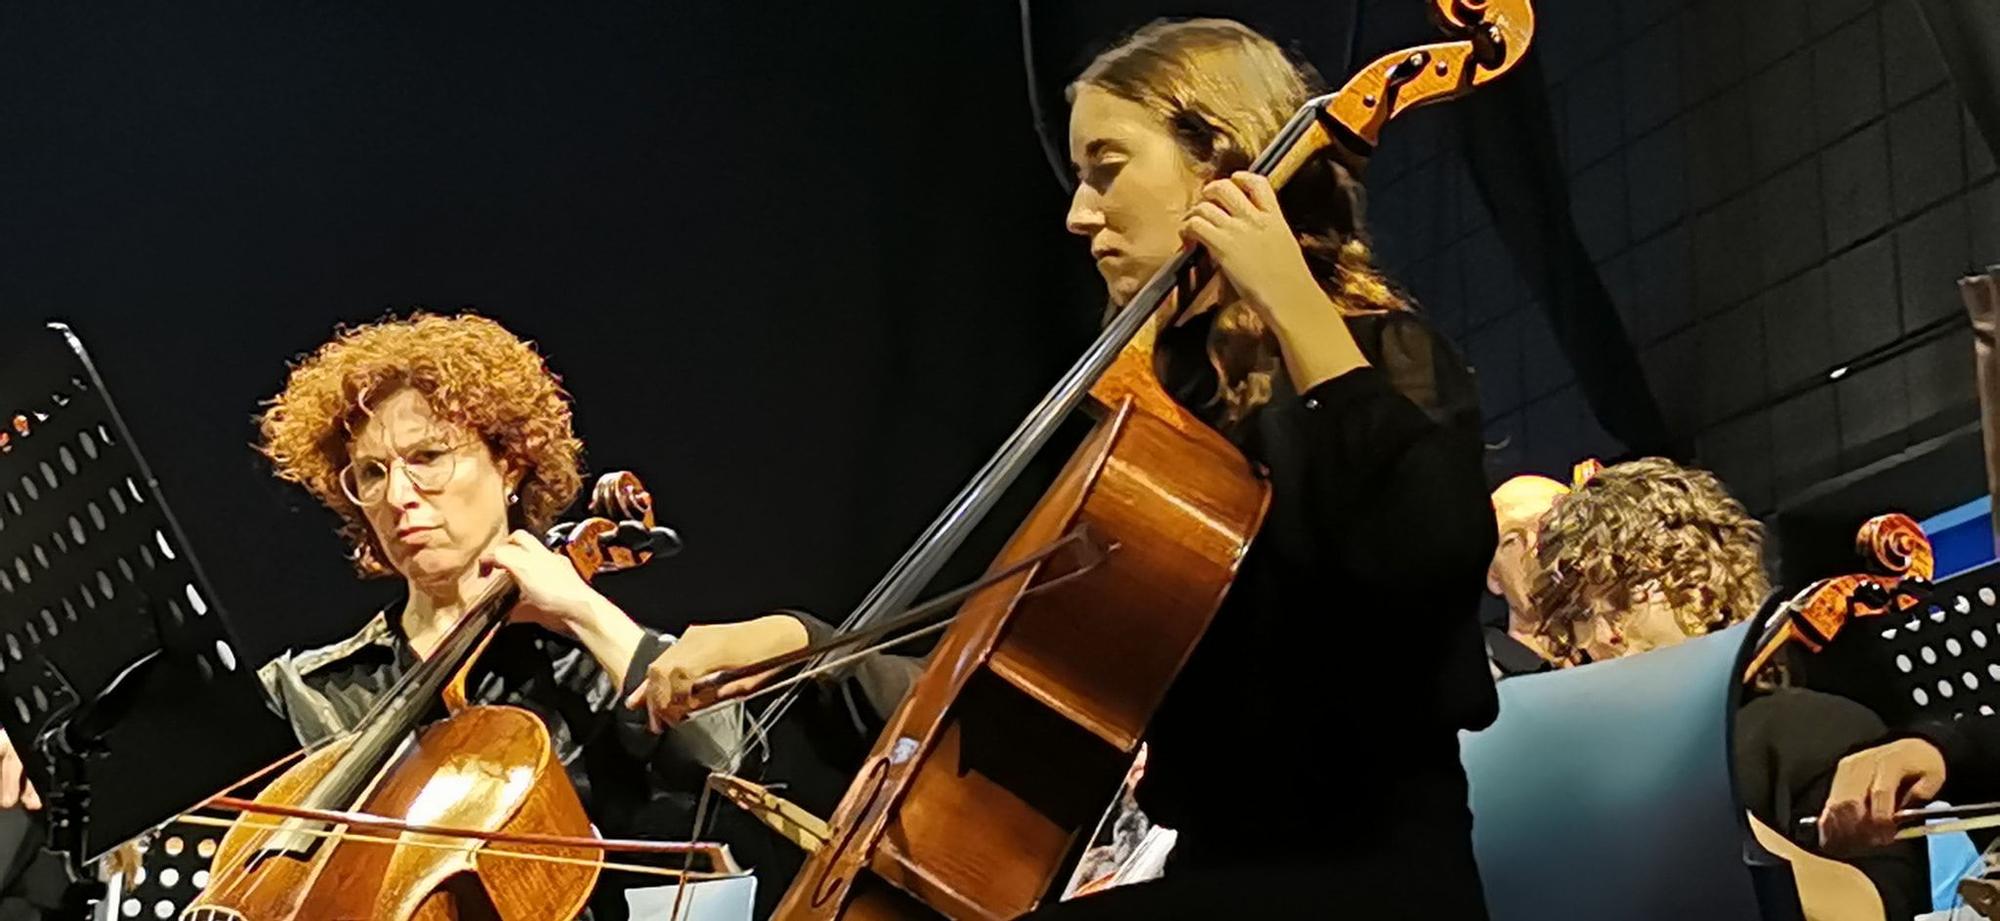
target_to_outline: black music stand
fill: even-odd
[[[1891,727],[1907,726],[1920,720],[1991,719],[2000,709],[2000,587],[2000,563],[1991,563],[1953,576],[1930,588],[1922,603],[1910,611],[1851,620],[1819,654],[1804,661],[1802,672],[1806,686],[1847,697],[1871,708]]]
[[[49,808],[51,848],[67,853],[74,876],[87,880],[83,866],[298,747],[286,723],[268,708],[253,663],[240,660],[229,623],[80,340],[63,324],[0,338],[0,719]]]

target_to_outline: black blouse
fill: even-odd
[[[1329,835],[1324,822],[1333,814],[1347,827],[1396,813],[1449,824],[1470,823],[1456,733],[1489,725],[1498,707],[1476,612],[1497,534],[1483,469],[1476,394],[1470,372],[1450,345],[1413,312],[1350,316],[1347,324],[1372,366],[1348,372],[1297,395],[1283,372],[1275,376],[1272,399],[1227,433],[1248,456],[1268,469],[1273,491],[1271,510],[1218,614],[1151,724],[1149,774],[1138,790],[1141,804],[1158,823],[1180,830],[1190,848],[1248,842],[1300,849],[1366,845],[1367,836]],[[1196,322],[1161,339],[1161,378],[1184,404],[1207,413],[1215,381],[1202,351],[1208,329]],[[1281,807],[1232,790],[1248,768],[1336,798],[1318,808]]]
[[[649,730],[644,709],[627,710],[622,702],[645,678],[646,669],[673,639],[648,629],[627,668],[623,687],[618,687],[591,654],[575,642],[533,625],[511,624],[500,629],[468,678],[468,695],[473,703],[519,706],[536,713],[549,730],[554,748],[595,827],[610,837],[681,838],[691,834],[707,772],[725,767],[743,743],[735,707],[723,707],[657,735]],[[281,656],[258,671],[274,708],[289,720],[301,741],[309,744],[352,728],[416,660],[394,617],[384,611],[353,636],[328,646]],[[737,861],[765,878],[758,892],[759,915],[769,912],[803,857],[743,811],[723,805],[711,809],[700,836],[730,845]],[[602,921],[626,917],[620,889],[662,884],[658,877],[606,873],[592,900],[592,916]],[[443,717],[441,701],[433,715]]]
[[[1357,369],[1298,395],[1280,372],[1270,401],[1226,434],[1267,471],[1273,488],[1272,508],[1216,618],[1154,718],[1147,737],[1153,752],[1137,797],[1150,818],[1182,832],[1181,851],[1198,850],[1203,843],[1322,850],[1336,837],[1366,847],[1367,835],[1329,835],[1324,824],[1333,809],[1344,825],[1397,811],[1434,826],[1469,827],[1464,773],[1458,761],[1457,732],[1490,725],[1498,706],[1477,611],[1498,534],[1485,481],[1474,378],[1454,348],[1413,312],[1351,316],[1346,322],[1372,367]],[[1164,334],[1158,344],[1161,378],[1179,401],[1200,413],[1213,413],[1214,377],[1203,351],[1208,325],[1198,320]],[[863,661],[834,695],[870,737],[919,669],[912,659],[879,655]],[[1339,798],[1322,809],[1271,805],[1236,788],[1251,768]],[[816,640],[832,628],[800,614]]]

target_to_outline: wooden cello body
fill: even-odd
[[[1210,622],[1267,510],[1270,489],[1235,448],[1167,396],[1152,371],[1150,327],[1091,392],[1103,416],[995,561],[998,569],[1083,527],[1110,551],[1088,576],[1022,597],[1037,580],[1061,577],[1057,559],[982,591],[967,601],[912,691],[890,720],[832,821],[833,834],[797,877],[776,917],[803,918],[1012,917],[1032,909],[1049,889],[1122,780],[1153,712]]]
[[[182,914],[184,921],[219,919],[372,919],[426,921],[478,918],[527,919],[577,917],[596,879],[603,850],[485,842],[467,837],[404,835],[410,845],[353,839],[316,848],[307,860],[265,859],[255,882],[232,888],[222,879]],[[550,834],[586,838],[594,833],[577,794],[555,754],[548,730],[533,712],[510,706],[472,706],[424,729],[358,805],[360,811],[419,823],[507,834]],[[350,748],[346,739],[318,749],[264,788],[256,802],[285,804],[302,802]],[[220,868],[247,867],[270,834],[269,824],[240,823],[223,837],[213,863]],[[570,863],[497,857],[496,851],[537,854],[580,861]]]

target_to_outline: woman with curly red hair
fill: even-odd
[[[583,481],[568,399],[533,348],[491,320],[472,315],[444,317],[420,314],[346,330],[295,366],[284,389],[261,415],[262,448],[281,478],[301,485],[341,518],[352,558],[363,577],[401,577],[409,589],[400,609],[385,611],[353,638],[322,649],[284,655],[261,672],[305,741],[349,726],[400,668],[391,663],[427,655],[497,570],[507,571],[521,587],[522,601],[514,616],[558,635],[533,634],[557,656],[555,674],[576,690],[589,692],[594,709],[615,711],[611,687],[622,688],[659,654],[664,642],[578,578],[566,560],[544,547],[539,537],[574,500]],[[374,645],[397,655],[373,664],[365,652]]]
[[[477,702],[519,705],[541,715],[593,821],[608,834],[644,836],[679,832],[708,771],[724,768],[741,747],[733,712],[718,711],[663,730],[643,712],[620,705],[676,640],[646,628],[580,578],[566,558],[546,548],[539,537],[576,498],[582,480],[569,400],[534,348],[491,320],[473,315],[445,317],[421,314],[344,331],[299,363],[261,417],[262,447],[281,478],[301,485],[340,516],[354,563],[365,577],[401,577],[407,593],[350,638],[318,649],[285,654],[259,671],[276,705],[306,744],[345,730],[364,717],[377,697],[415,662],[430,654],[497,571],[511,574],[521,593],[511,624],[495,636],[468,685]],[[802,645],[806,631],[794,617],[773,615],[744,622],[696,628],[676,656],[700,667],[710,656],[755,657]],[[736,842],[754,862],[761,850],[748,838]]]
[[[755,658],[804,644],[806,633],[798,619],[783,615],[691,629],[684,643],[646,628],[580,578],[566,558],[546,548],[538,538],[575,499],[583,482],[568,398],[535,349],[490,319],[472,315],[448,317],[421,313],[344,330],[295,365],[285,386],[261,414],[261,449],[282,479],[299,484],[340,517],[350,556],[364,578],[401,578],[407,591],[350,637],[317,649],[287,652],[258,670],[273,707],[288,719],[302,744],[314,743],[357,726],[383,692],[433,650],[498,571],[511,574],[521,601],[479,660],[467,688],[475,702],[523,706],[542,717],[594,824],[614,837],[682,834],[708,771],[724,767],[740,746],[734,712],[721,710],[663,729],[643,711],[622,706],[666,649],[679,647],[669,659],[706,671],[712,658]],[[717,830],[747,863],[774,862],[781,876],[796,859],[742,822]],[[19,764],[11,749],[0,744],[0,775]]]

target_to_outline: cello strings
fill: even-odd
[[[247,852],[253,855],[262,853],[273,838],[281,833],[299,834],[308,837],[327,837],[323,834],[316,834],[313,828],[329,824],[322,822],[308,825],[286,817],[269,823],[259,822],[250,823],[259,831],[253,838],[254,844]],[[363,723],[340,736],[332,737],[309,749],[316,752],[321,746],[330,746],[340,739],[347,739],[350,744],[346,750],[339,752],[327,774],[313,784],[313,793],[331,776],[342,769],[342,763],[353,754],[352,743],[364,733],[375,713],[386,709],[389,702],[385,700],[377,703]],[[247,863],[238,872],[227,876],[230,887],[245,886],[252,893],[269,878],[267,874],[251,874]],[[372,793],[387,777],[391,765],[384,763],[358,794],[364,798]],[[415,735],[407,735],[391,752],[390,758],[413,743]],[[247,814],[238,814],[238,821],[247,818]],[[403,679],[399,679],[398,684],[392,687],[400,687]],[[403,677],[408,679],[415,670]]]
[[[863,614],[875,606],[878,597],[906,575],[909,568],[916,565],[917,558],[934,548],[931,533],[941,526],[943,519],[939,519],[920,539],[918,544],[909,549],[892,567],[890,572],[839,625],[838,632],[846,632],[863,626]],[[775,701],[765,707],[761,713],[751,719],[759,727],[758,736],[763,737],[763,727],[773,726],[783,718],[798,698],[800,685],[793,684]],[[1015,442],[1021,438],[1030,426],[1028,422],[1024,422],[1022,428],[1016,431],[981,471],[975,475],[974,480],[953,502],[954,507],[977,489],[977,484],[988,477],[991,468],[1000,462],[1001,455],[1012,450]],[[1033,567],[1046,560],[1053,552],[1054,548],[1084,536],[1086,545],[1091,543],[1087,538],[1087,524],[1078,529],[1067,532],[1055,542],[1019,562]],[[1056,391],[1044,398],[1044,406],[1037,408],[1030,420],[1047,410],[1049,401],[1054,399],[1056,394],[1067,387],[1069,379],[1079,374],[1081,367],[1091,359],[1087,353],[1084,358],[1065,375],[1064,381],[1059,383]],[[1138,331],[1136,326],[1125,334],[1128,339]],[[1123,320],[1126,312],[1133,312],[1128,309],[1119,314],[1119,321]],[[763,756],[768,760],[770,753],[767,745]],[[1094,568],[1095,562],[1084,565],[1083,569]],[[1004,581],[1005,576],[1000,576],[998,581]],[[1168,274],[1164,268],[1159,274]]]
[[[213,799],[228,795],[293,762],[302,760],[335,740],[329,738],[289,754],[241,779],[194,807],[198,809],[206,807]],[[141,835],[160,832],[175,821],[187,818],[185,814],[161,823],[149,829]]]
[[[837,669],[854,661],[939,632],[949,626],[951,621],[947,620],[936,624],[929,625],[898,637],[861,648],[839,658],[829,660],[821,665],[804,669],[793,675],[737,697],[690,712],[689,717],[697,716],[730,703],[746,703],[756,700]]]
[[[844,665],[876,653],[885,651],[908,642],[943,631],[956,621],[955,614],[936,623],[897,637],[866,647],[817,667],[806,669],[795,675],[765,688],[761,688],[739,699],[748,700],[763,696],[781,687],[796,684],[820,674],[835,670]],[[1055,588],[1087,573],[1097,565],[1093,562],[1076,570],[1047,580],[1024,589],[1019,597],[1024,598]]]
[[[796,688],[812,678],[857,660],[942,631],[957,621],[955,612],[938,622],[860,649],[834,660],[803,669],[797,674],[731,701],[741,704],[787,689],[794,690],[772,707],[778,712],[766,719],[750,714],[748,706],[738,707],[739,719],[750,727],[743,740],[731,752],[727,760],[733,771],[752,742],[763,741],[766,754],[770,751],[767,733],[796,697]],[[1088,556],[1076,569],[1022,589],[1020,599],[1057,587],[1094,569],[1119,546],[1115,542]],[[712,785],[704,784],[690,833],[690,840],[701,838],[714,792]],[[1098,546],[1081,532],[1073,531],[1056,543],[1062,545],[1081,538],[1086,547],[1096,550]],[[670,921],[682,921],[682,894],[688,892],[684,887],[676,897],[675,909],[670,915]],[[1051,549],[1032,564],[1037,567],[1053,554]],[[697,709],[690,716],[705,712]]]
[[[226,796],[296,761],[300,761],[337,741],[339,737],[335,736],[287,755],[274,762],[231,784],[209,799]],[[206,800],[194,808],[200,808],[208,804]]]
[[[388,846],[451,851],[477,850],[479,854],[546,863],[590,867],[684,880],[732,878],[742,873],[692,872],[693,851],[688,851],[681,870],[504,849],[505,842],[444,843],[384,836],[353,830],[346,825],[317,822],[306,824],[291,818],[259,822],[242,813],[233,819],[184,814],[153,828],[156,832],[175,822],[198,826],[250,830],[253,846],[243,849],[254,859],[274,832],[282,831],[315,839],[383,844]],[[427,666],[436,671],[454,656],[435,656],[401,676],[382,699],[368,710],[355,729],[315,742],[237,781],[195,807],[204,808],[275,771],[337,743],[366,738],[364,731],[380,721],[409,687],[423,684]],[[461,653],[476,654],[488,630],[496,629],[501,620],[474,628],[484,609],[515,587],[509,574],[502,573],[487,584],[470,609],[453,626],[440,649],[457,644]],[[242,865],[213,875],[223,877],[214,891],[233,891],[246,885],[253,892],[267,875],[250,873],[248,859]],[[348,763],[354,753],[352,745],[337,757],[328,777],[350,770]],[[650,497],[641,493],[645,519],[641,524],[650,528]],[[370,788],[381,781],[387,764],[374,768]],[[451,835],[425,832],[403,832],[450,840]],[[630,485],[622,484],[620,499],[632,500]],[[406,732],[396,747],[400,749],[412,741]],[[603,562],[612,571],[616,570],[607,552]],[[312,789],[316,794],[327,777]],[[566,848],[587,851],[589,846]],[[620,526],[635,522],[619,521]]]
[[[481,857],[490,856],[580,866],[697,881],[709,879],[737,878],[743,874],[712,871],[680,870],[619,862],[566,857],[500,849],[493,846],[473,846]],[[381,844],[390,846],[452,851],[467,850],[466,845],[413,840],[338,829],[332,830],[300,829],[299,833],[312,837],[350,842]],[[269,830],[278,828],[283,823],[189,815],[179,817],[176,821],[192,825],[222,828],[243,827]]]
[[[670,921],[682,921],[684,906],[687,911],[692,911],[692,900],[689,887],[682,885],[676,891],[674,904],[669,914]],[[697,807],[692,825],[695,831],[699,832],[705,824],[705,817],[711,802],[711,785],[705,782],[698,798]],[[684,875],[691,867],[693,851],[684,855],[682,869]]]

